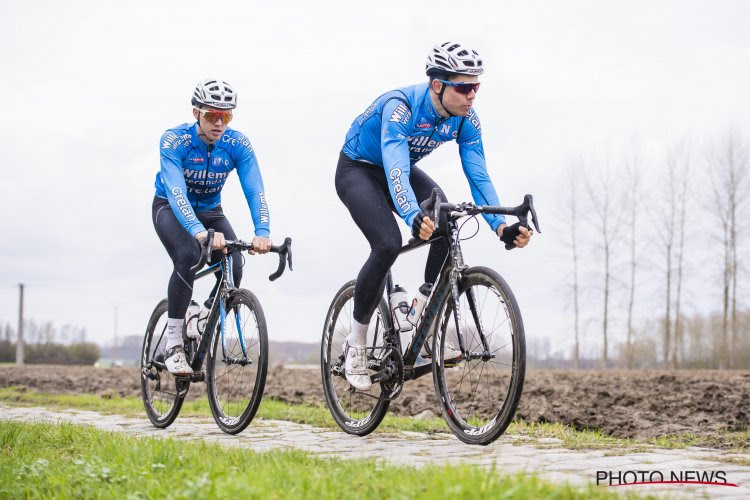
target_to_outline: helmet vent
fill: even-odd
[[[444,42],[433,47],[427,58],[426,65],[426,71],[429,77],[441,72],[480,76],[483,72],[483,64],[479,55],[476,51],[457,42]]]

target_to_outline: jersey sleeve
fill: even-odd
[[[160,162],[161,177],[165,190],[167,199],[173,212],[180,223],[193,237],[200,232],[205,230],[204,226],[198,219],[196,214],[187,197],[187,189],[182,170],[181,146],[185,138],[178,136],[173,130],[169,130],[163,134],[161,139]]]
[[[234,152],[237,171],[250,211],[256,236],[266,237],[270,236],[270,215],[265,196],[264,187],[257,159],[251,144],[247,138],[241,135],[237,139],[237,145]]]
[[[414,218],[419,212],[419,205],[409,181],[410,167],[409,147],[407,140],[408,132],[412,114],[406,103],[399,99],[391,99],[384,104],[382,113],[381,136],[381,146],[383,165],[391,197],[399,214],[409,227]]]
[[[499,205],[499,198],[487,171],[481,135],[481,125],[475,112],[472,108],[464,120],[457,140],[463,171],[469,183],[474,202],[478,205]],[[505,216],[494,214],[482,214],[494,232],[505,221]]]

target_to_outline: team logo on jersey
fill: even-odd
[[[204,163],[204,159],[205,158],[197,156],[199,157],[190,157],[188,160],[189,162],[194,163]]]
[[[191,138],[190,134],[184,134],[178,137],[174,132],[170,132],[164,139],[162,145],[162,149],[171,149],[175,150],[183,143],[187,144],[191,144]]]
[[[222,158],[220,157],[214,157],[213,160],[213,165],[217,166],[222,164]]]
[[[422,129],[427,129],[431,128],[432,125],[429,123],[419,123],[421,124],[417,124],[416,127]]]
[[[392,122],[400,122],[404,124],[408,123],[408,122],[411,117],[411,112],[405,104],[401,102],[394,110],[389,121]]]
[[[185,198],[183,194],[182,189],[178,187],[174,187],[172,190],[172,193],[175,199],[176,204],[178,208],[182,213],[185,217],[188,222],[195,220],[195,216],[189,202]]]
[[[258,193],[260,202],[260,217],[261,223],[269,223],[269,212],[267,203],[263,192]]]
[[[249,152],[253,151],[252,147],[248,139],[244,135],[239,135],[237,138],[231,137],[226,134],[222,136],[222,142],[231,144],[231,146],[236,147],[237,145],[241,145],[245,147]]]
[[[450,133],[451,125],[449,124],[442,124],[440,129],[440,133],[443,134],[448,134]]]
[[[466,120],[467,120],[476,128],[478,132],[481,132],[481,125],[474,109],[472,108],[466,116]]]
[[[396,201],[404,214],[412,207],[408,201],[408,191],[401,182],[402,170],[395,166],[389,173],[389,177],[391,181],[392,189]]]

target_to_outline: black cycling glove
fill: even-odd
[[[520,222],[516,222],[514,225],[507,226],[503,229],[502,234],[500,238],[505,244],[505,248],[509,250],[516,247],[514,241],[517,236],[520,235],[520,229],[521,225]]]
[[[424,217],[428,217],[424,212],[420,211],[414,218],[412,222],[411,228],[412,236],[417,239],[420,239],[419,234],[422,222]]]

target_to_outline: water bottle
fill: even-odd
[[[197,325],[199,333],[203,334],[205,330],[208,317],[210,311],[210,307],[206,307],[205,305],[201,306],[197,321]]]
[[[417,326],[423,310],[430,295],[433,284],[428,282],[426,282],[419,287],[418,292],[412,302],[407,318],[410,324]]]
[[[186,336],[190,339],[196,339],[200,338],[200,333],[198,329],[198,321],[201,310],[201,307],[195,301],[191,300],[190,304],[188,307],[185,318],[186,328]]]
[[[413,325],[407,321],[407,316],[409,311],[409,307],[407,293],[405,289],[398,285],[395,285],[393,292],[391,294],[391,306],[393,313],[396,328],[401,331],[408,331],[412,329]]]

